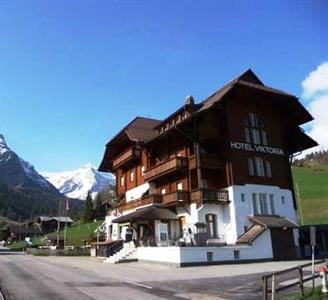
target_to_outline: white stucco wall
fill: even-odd
[[[126,201],[129,202],[138,199],[140,199],[144,193],[148,191],[150,188],[150,187],[149,183],[145,183],[141,185],[127,191],[126,192]]]
[[[271,243],[270,231],[268,229],[249,246],[241,246],[239,245],[219,247],[141,247],[137,248],[137,256],[139,260],[160,262],[165,263],[179,264],[182,263],[202,263],[207,262],[207,252],[213,252],[213,261],[220,262],[237,260],[234,257],[234,251],[239,250],[239,260],[273,259]]]
[[[254,193],[258,194],[263,193],[267,194],[268,208],[270,212],[269,194],[274,194],[274,200],[275,214],[286,218],[295,223],[297,223],[297,219],[296,212],[293,206],[293,200],[291,191],[286,189],[282,189],[276,186],[257,185],[251,184],[247,184],[242,186],[235,185],[229,188],[229,198],[231,202],[228,208],[224,212],[224,217],[229,219],[228,213],[230,214],[231,220],[226,226],[228,243],[234,243],[237,239],[244,231],[244,226],[250,226],[251,224],[248,220],[248,216],[254,215],[252,204],[252,194]],[[242,192],[245,196],[245,201],[241,202],[241,196]],[[281,199],[282,195],[285,199],[284,205]]]

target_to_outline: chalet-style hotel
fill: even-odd
[[[317,145],[299,126],[314,119],[295,96],[267,86],[249,69],[198,104],[190,95],[181,107],[163,120],[137,117],[129,123],[107,143],[105,153],[99,170],[116,174],[116,191],[119,201],[116,207],[110,209],[106,218],[107,241],[101,244],[107,246],[107,252],[97,253],[111,262],[132,259],[171,263],[179,266],[234,261],[284,259],[295,258],[298,253],[298,230],[295,199],[290,161],[293,155]]]

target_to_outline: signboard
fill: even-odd
[[[241,142],[230,142],[230,145],[231,149],[242,150],[251,151],[260,153],[264,153],[278,155],[285,155],[284,151],[280,148],[273,147],[260,145],[255,145],[247,143]]]

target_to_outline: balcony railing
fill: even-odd
[[[190,194],[190,198],[192,202],[196,202],[203,201],[203,203],[224,204],[226,204],[230,202],[228,196],[228,191],[217,189],[211,189],[201,188],[203,189],[198,189],[191,192]]]
[[[187,166],[187,159],[184,157],[175,157],[161,163],[158,165],[156,165],[145,171],[144,176],[144,177],[146,181],[150,181],[158,178],[164,175],[168,174],[177,170],[186,168]]]
[[[121,154],[117,156],[113,159],[113,168],[116,168],[125,164],[133,159],[140,157],[140,150],[139,150],[132,147],[129,148]]]
[[[135,208],[151,204],[161,204],[162,202],[162,195],[158,194],[153,194],[140,198],[141,199],[132,200],[128,202],[121,207],[122,210],[126,210]]]
[[[204,169],[220,169],[224,167],[224,165],[217,155],[209,154],[202,154],[200,157],[200,167]],[[196,157],[195,155],[189,158],[189,168],[192,169],[197,168]]]
[[[189,193],[186,191],[178,191],[167,194],[163,194],[162,197],[163,200],[162,201],[163,205],[167,206],[182,203],[187,203],[189,200]]]

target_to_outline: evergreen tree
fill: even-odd
[[[101,193],[98,193],[95,201],[95,205],[94,214],[95,218],[104,218],[106,213],[105,208],[102,201],[102,197]]]
[[[87,197],[85,201],[85,204],[83,216],[83,222],[86,223],[92,221],[94,216],[93,206],[92,201],[91,193],[89,190]]]

